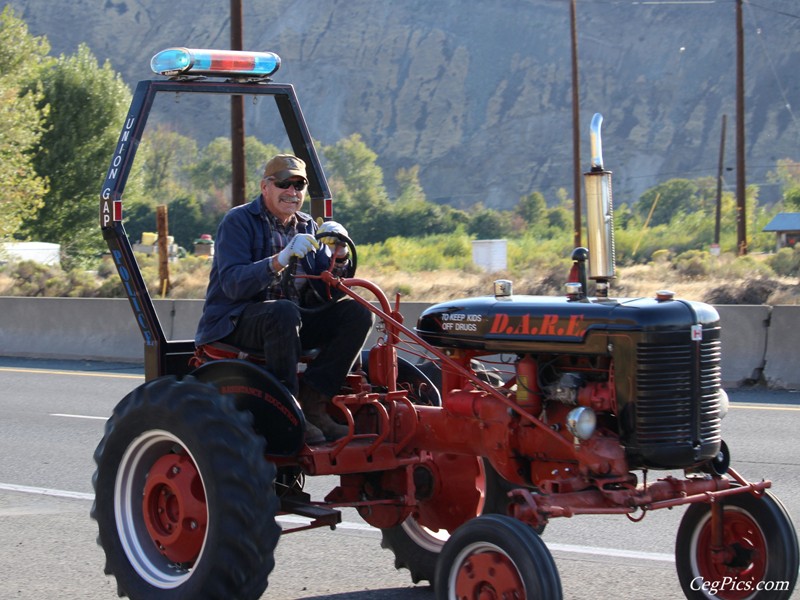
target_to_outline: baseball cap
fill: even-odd
[[[275,156],[266,163],[263,177],[273,177],[278,180],[284,180],[294,176],[298,176],[307,180],[305,162],[296,156],[288,154],[281,154]]]

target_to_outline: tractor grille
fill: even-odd
[[[676,344],[652,343],[638,343],[636,353],[637,357],[634,432],[629,438],[630,445],[645,466],[660,468],[683,468],[716,456],[721,441],[719,400],[721,352],[718,329],[704,332],[704,340],[698,344],[693,342]]]

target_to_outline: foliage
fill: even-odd
[[[163,125],[159,125],[150,131],[146,131],[137,152],[137,162],[142,165],[144,195],[155,204],[166,203],[184,193],[190,184],[189,177],[189,170],[195,164],[198,151],[197,142],[191,138],[180,134]]]
[[[79,269],[63,270],[58,266],[49,266],[28,260],[14,263],[11,267],[6,269],[6,276],[10,282],[8,289],[0,289],[0,295],[35,297],[94,297],[99,295],[99,284],[90,273]]]
[[[500,239],[506,237],[510,226],[509,217],[495,210],[478,206],[476,212],[473,214],[467,227],[467,232],[479,239]]]
[[[322,153],[327,162],[327,170],[330,175],[330,186],[336,201],[336,220],[345,223],[351,236],[362,243],[374,243],[386,238],[385,228],[391,221],[391,209],[384,184],[383,171],[377,163],[377,155],[363,141],[360,135],[355,134],[332,145],[323,148]]]
[[[547,214],[547,208],[544,196],[539,192],[533,192],[525,196],[521,197],[514,211],[515,214],[522,218],[529,229],[542,222],[543,217]]]
[[[104,173],[97,166],[106,164],[116,145],[120,124],[124,119],[130,99],[130,91],[107,61],[101,68],[87,46],[81,45],[74,56],[60,56],[53,66],[42,73],[42,96],[39,107],[50,106],[45,122],[46,128],[33,163],[39,176],[50,180],[51,187],[44,197],[44,208],[34,217],[25,220],[25,229],[28,234],[42,241],[60,243],[67,258],[80,259],[102,250],[104,245],[97,226],[98,193]]]
[[[7,5],[0,15],[0,239],[7,239],[17,235],[24,219],[33,215],[42,205],[42,198],[47,191],[48,180],[35,171],[32,160],[44,131],[44,120],[47,114],[48,106],[42,104],[42,92],[36,84],[39,70],[48,65],[49,44],[45,38],[31,36],[25,23],[15,17],[12,9]]]
[[[770,258],[769,265],[775,273],[780,276],[800,276],[800,245],[793,248],[782,248]]]
[[[463,232],[459,234],[430,236],[423,238],[415,238],[391,237],[379,243],[359,245],[359,264],[387,269],[397,269],[409,272],[447,269],[470,270],[475,268],[472,263],[471,246],[468,238]]]
[[[787,159],[778,160],[776,164],[776,169],[768,174],[768,181],[779,183],[783,191],[783,200],[786,210],[800,211],[800,163]]]

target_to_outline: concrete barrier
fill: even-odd
[[[0,356],[118,361],[143,363],[143,341],[135,322],[127,299],[93,299],[0,297]],[[723,358],[721,367],[723,384],[729,387],[763,381],[773,388],[800,389],[800,373],[795,329],[800,322],[800,306],[755,306],[721,305],[716,307],[721,317]],[[192,339],[202,310],[203,300],[155,300],[154,304],[166,338],[173,340]],[[424,303],[405,303],[401,307],[405,325],[413,329],[420,314],[430,304]],[[381,332],[373,331],[368,340],[369,346],[376,341]]]
[[[722,363],[722,380],[724,386],[735,387],[761,380],[767,348],[767,329],[772,308],[764,305],[719,305],[715,307],[720,315],[720,320],[722,329],[721,338],[723,358]]]
[[[800,350],[798,343],[798,331],[800,327],[800,306],[793,306],[780,305],[772,307],[767,335],[764,372],[764,379],[769,387],[784,389],[795,389],[800,388]]]

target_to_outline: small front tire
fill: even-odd
[[[560,577],[551,554],[535,530],[528,525],[511,517],[503,515],[485,515],[471,520],[456,530],[442,550],[437,567],[435,587],[437,600],[458,600],[462,598],[534,598],[542,600],[560,600],[562,596]]]
[[[676,539],[676,568],[681,585],[687,598],[698,600],[751,600],[760,599],[781,600],[790,598],[798,576],[798,542],[794,527],[786,510],[777,498],[768,491],[759,497],[743,493],[721,499],[723,506],[723,541],[720,560],[715,560],[711,528],[711,508],[709,504],[693,504],[687,510],[681,522]]]

